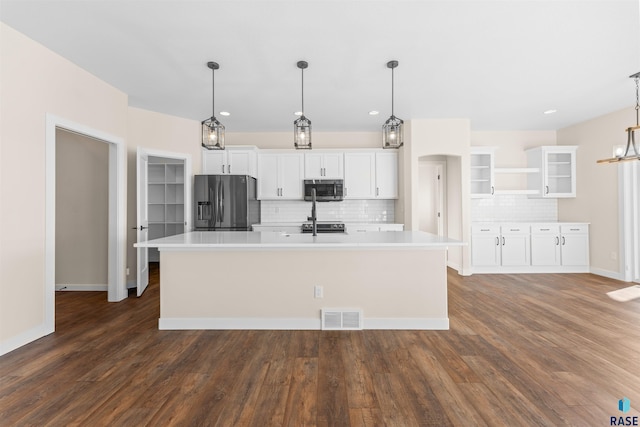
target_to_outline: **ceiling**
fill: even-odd
[[[217,117],[229,131],[291,131],[296,112],[301,108],[301,73],[295,62],[305,59],[310,64],[304,73],[305,115],[312,120],[314,131],[376,131],[391,113],[391,71],[385,65],[390,60],[400,61],[395,73],[395,114],[401,118],[470,118],[472,130],[554,130],[635,104],[635,86],[628,76],[640,70],[640,0],[539,0],[465,1],[343,0],[125,1],[0,0],[0,20],[129,95],[130,106],[200,121],[212,116],[212,75],[205,63],[216,60],[221,66],[215,73],[215,108]],[[231,117],[220,117],[218,111],[230,111]],[[371,110],[381,111],[377,117],[367,114]],[[556,114],[542,114],[553,108]]]

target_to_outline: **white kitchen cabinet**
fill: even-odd
[[[375,153],[376,165],[376,190],[375,197],[378,199],[398,199],[398,156],[397,152],[382,151]]]
[[[531,235],[531,264],[534,266],[557,266],[561,264],[560,225],[551,225],[543,224],[532,226]]]
[[[202,149],[202,174],[229,175],[248,175],[253,177],[257,177],[257,157],[255,148],[242,148],[228,147],[224,150],[212,150]]]
[[[584,224],[569,224],[560,226],[561,254],[561,262],[563,266],[572,267],[588,267],[589,263],[589,240],[588,225]]]
[[[494,157],[495,147],[471,147],[470,164],[471,162],[470,180],[470,192],[472,198],[492,198],[495,192],[494,173]]]
[[[565,198],[576,197],[576,146],[543,146],[527,150],[527,160],[529,168],[539,169],[540,172],[529,174],[528,179],[528,190],[537,193],[529,196],[532,197],[555,198]]]
[[[385,150],[373,151],[347,151],[344,155],[345,199],[394,199],[398,198],[398,156],[397,152],[390,152]]]
[[[589,237],[588,224],[580,223],[525,223],[521,224],[477,224],[472,226],[471,257],[473,273],[577,273],[589,271]]]
[[[375,152],[371,151],[352,151],[344,153],[344,177],[345,199],[374,199],[376,194],[376,184],[375,180],[376,174],[376,163]]]
[[[504,226],[492,225],[472,226],[472,265],[479,267],[491,267],[506,266],[508,267],[529,265],[530,261],[530,232],[529,227],[518,224],[513,225],[509,224]]]
[[[501,263],[501,244],[500,227],[496,225],[479,226],[472,226],[472,239],[471,254],[473,266],[480,267],[498,267]]]
[[[501,226],[501,266],[517,267],[530,265],[530,227],[527,225],[521,225],[511,225]]]
[[[260,152],[258,155],[258,177],[257,181],[258,191],[258,199],[263,200],[303,200],[304,157],[302,153],[292,152]]]
[[[344,156],[343,151],[335,151],[327,152],[316,151],[312,152],[304,152],[305,166],[305,179],[344,179]]]

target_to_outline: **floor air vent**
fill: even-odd
[[[322,309],[322,330],[362,330],[362,310],[356,309]]]

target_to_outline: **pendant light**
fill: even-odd
[[[223,150],[225,147],[225,127],[215,118],[215,70],[219,69],[219,64],[215,62],[208,62],[206,66],[212,70],[212,117],[202,122],[202,146],[209,150]]]
[[[605,159],[598,160],[597,163],[615,163],[625,161],[640,160],[640,150],[635,141],[635,131],[640,129],[640,84],[640,72],[639,72],[628,77],[635,79],[636,91],[636,103],[635,107],[636,113],[636,125],[626,128],[627,136],[627,140],[626,149],[619,148],[615,150],[614,157]]]
[[[392,77],[392,97],[391,110],[392,108],[391,116],[387,120],[382,127],[383,135],[383,148],[400,148],[403,144],[403,120],[394,115],[394,70],[398,65],[398,61],[392,60],[387,63],[387,67],[391,69]]]
[[[302,104],[301,115],[298,119],[294,121],[294,145],[296,149],[312,149],[311,138],[311,121],[305,117],[304,112],[304,69],[308,68],[308,63],[305,61],[297,61],[297,67],[301,69],[302,79]]]

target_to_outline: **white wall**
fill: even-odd
[[[558,145],[577,145],[577,197],[572,199],[561,199],[558,203],[560,221],[590,222],[590,254],[591,270],[596,273],[612,277],[621,278],[620,255],[618,195],[618,164],[597,164],[596,160],[611,157],[613,146],[626,144],[626,136],[625,129],[635,123],[635,112],[633,108],[627,108],[558,131]]]
[[[55,279],[56,289],[63,287],[70,290],[107,290],[108,277],[107,273],[108,259],[108,208],[109,184],[108,180],[109,148],[107,143],[66,131],[56,130],[56,214]]]
[[[45,129],[47,113],[114,135],[124,137],[126,132],[127,95],[114,88],[4,24],[0,22],[0,51],[2,52],[0,90],[2,94],[0,109],[3,124],[0,128],[1,150],[0,178],[1,207],[0,235],[2,242],[0,257],[0,352],[21,342],[27,342],[44,334],[45,270]],[[36,203],[41,209],[24,209]]]

